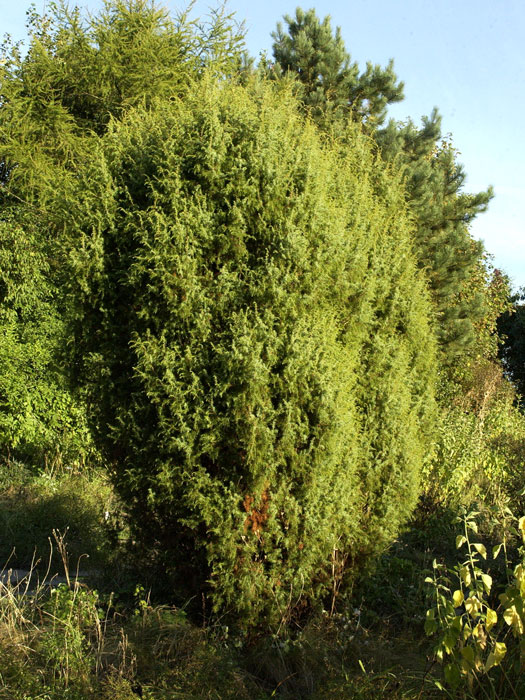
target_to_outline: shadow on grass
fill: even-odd
[[[63,571],[63,557],[58,550],[55,534],[63,538],[66,544],[70,569],[74,572],[78,565],[83,569],[95,569],[102,570],[112,566],[118,553],[114,547],[118,539],[117,524],[112,512],[115,507],[115,497],[107,481],[103,476],[95,474],[89,475],[64,473],[60,475],[41,474],[35,476],[21,464],[3,464],[0,471],[0,567],[28,569],[37,562],[36,568],[42,570],[51,565],[52,573]]]

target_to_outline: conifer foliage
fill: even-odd
[[[287,85],[243,74],[244,87],[234,72],[241,63],[237,35],[219,15],[208,34],[185,22],[175,24],[146,2],[107,2],[101,15],[84,24],[79,14],[58,8],[50,19],[34,17],[30,48],[25,56],[11,46],[3,63],[0,132],[2,148],[2,241],[24,234],[40,256],[34,287],[26,280],[41,318],[56,319],[70,362],[62,374],[55,352],[58,337],[46,321],[46,382],[56,367],[60,388],[74,374],[89,398],[89,422],[128,513],[135,538],[158,561],[185,600],[205,591],[217,611],[234,613],[245,625],[284,620],[304,607],[336,594],[368,558],[392,540],[417,500],[420,470],[429,449],[434,417],[435,340],[429,322],[430,307],[425,284],[412,253],[412,230],[402,183],[377,156],[377,149],[357,124],[342,120],[339,136],[330,138],[309,120]],[[5,318],[23,339],[36,324],[32,315],[17,315],[16,299],[6,296],[12,309]],[[16,396],[0,377],[10,396],[1,408],[15,406]],[[382,115],[381,99],[372,114]]]
[[[362,120],[371,126],[381,125],[385,119],[387,104],[403,100],[403,83],[398,81],[393,69],[393,60],[384,68],[368,63],[365,71],[360,74],[358,64],[352,61],[345,47],[339,28],[333,33],[329,16],[320,21],[313,9],[306,12],[297,7],[295,17],[284,16],[287,32],[279,22],[273,35],[273,55],[276,62],[274,70],[277,75],[290,73],[297,77],[302,88],[299,93],[302,102],[318,120],[334,119],[351,113],[354,119]]]
[[[56,454],[82,460],[91,450],[81,403],[74,399],[68,386],[72,368],[66,358],[71,339],[67,321],[70,312],[64,292],[67,246],[63,238],[63,200],[90,156],[93,141],[105,132],[110,120],[120,118],[135,105],[149,105],[154,98],[173,96],[185,91],[187,74],[198,74],[212,60],[216,75],[223,75],[238,64],[238,48],[242,42],[241,31],[220,10],[197,28],[184,14],[172,20],[168,11],[144,0],[116,0],[105,2],[99,14],[87,17],[77,8],[51,3],[45,16],[39,16],[33,8],[28,11],[28,43],[26,52],[8,37],[2,44],[0,66],[0,319],[0,450],[10,456],[23,456],[39,464]]]
[[[486,210],[492,196],[492,189],[474,194],[462,192],[466,176],[463,167],[458,163],[457,154],[450,140],[442,137],[440,116],[435,109],[429,117],[424,117],[420,129],[409,120],[405,123],[390,122],[387,127],[377,132],[376,136],[384,159],[402,168],[411,209],[416,219],[415,246],[419,264],[427,276],[434,304],[443,363],[449,366],[457,364],[459,359],[476,353],[476,327],[491,315],[490,301],[484,289],[477,284],[478,277],[486,268],[482,243],[473,239],[469,231],[469,225],[478,214]],[[477,285],[477,293],[472,293]]]
[[[291,96],[264,85],[247,88],[206,79],[193,85],[185,99],[159,103],[153,110],[134,110],[103,138],[69,208],[75,224],[70,233],[76,238],[74,279],[80,282],[79,339],[85,376],[90,381],[99,443],[112,464],[115,482],[129,508],[137,536],[164,559],[165,566],[187,594],[209,584],[215,608],[234,610],[247,624],[284,615],[297,603],[322,597],[334,588],[334,571],[349,571],[393,536],[414,505],[431,422],[434,351],[424,287],[412,259],[402,189],[374,158],[369,144],[354,126],[346,137],[353,145],[342,162],[341,146],[324,144],[313,126],[302,119]]]
[[[324,130],[340,129],[340,119],[349,119],[359,122],[378,144],[384,160],[403,170],[410,207],[416,223],[414,245],[419,265],[428,277],[443,363],[449,368],[468,356],[476,355],[476,326],[483,322],[490,310],[482,292],[474,296],[471,292],[483,263],[483,246],[471,238],[467,225],[480,213],[485,211],[492,196],[492,189],[474,194],[463,193],[465,175],[450,140],[442,137],[440,117],[436,109],[418,128],[411,120],[404,122],[391,121],[384,127],[388,105],[403,99],[403,84],[397,81],[391,60],[385,69],[368,63],[365,71],[360,75],[357,63],[351,63],[339,29],[333,30],[329,16],[320,21],[313,9],[305,12],[298,7],[295,17],[285,16],[286,32],[279,23],[273,36],[274,78],[286,74],[296,79],[298,97],[308,112]]]

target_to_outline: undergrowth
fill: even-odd
[[[0,697],[12,700],[42,700],[108,698],[113,700],[191,698],[287,698],[404,698],[431,697],[435,694],[425,650],[419,650],[409,629],[409,601],[401,614],[400,598],[418,578],[418,559],[405,556],[401,542],[395,552],[387,553],[370,579],[366,598],[357,601],[359,593],[337,613],[322,612],[294,630],[277,627],[249,635],[227,627],[222,620],[208,615],[199,620],[186,613],[195,609],[194,601],[167,604],[150,592],[147,573],[134,565],[124,530],[119,534],[120,508],[106,480],[97,472],[78,474],[66,471],[33,474],[19,463],[5,463],[1,472],[0,515],[4,522],[18,525],[5,530],[2,546],[7,562],[0,585]],[[380,629],[381,609],[386,621],[389,607],[393,613],[391,623]],[[387,581],[383,595],[373,593],[380,588],[378,576]],[[403,572],[406,579],[396,588],[392,582]],[[10,569],[18,569],[19,580],[8,575]],[[417,600],[423,619],[423,598]]]
[[[525,619],[522,550],[524,529],[521,467],[525,434],[523,420],[516,411],[501,403],[470,430],[458,411],[444,425],[437,453],[448,457],[428,479],[440,479],[451,487],[439,492],[430,480],[411,522],[384,554],[373,562],[348,596],[325,601],[325,607],[293,623],[270,624],[247,632],[210,612],[199,599],[184,600],[164,585],[159,572],[152,574],[126,528],[123,510],[106,477],[96,471],[52,467],[35,471],[12,459],[0,464],[0,554],[6,564],[0,584],[0,698],[12,700],[132,700],[138,697],[160,700],[203,698],[266,700],[274,697],[284,700],[377,699],[414,700],[438,698],[503,700],[523,697],[522,679]],[[458,443],[476,447],[477,457],[467,462],[453,457]],[[475,515],[460,501],[462,492],[466,501],[475,500]],[[18,570],[12,577],[7,576],[9,568]]]

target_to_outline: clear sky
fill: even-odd
[[[494,264],[508,274],[516,287],[525,286],[525,226],[521,217],[525,201],[525,141],[523,127],[525,111],[525,3],[521,0],[405,0],[324,0],[300,4],[305,10],[315,6],[318,16],[331,15],[333,27],[340,26],[346,46],[353,59],[363,66],[368,61],[383,64],[393,57],[398,77],[405,82],[405,101],[390,108],[390,115],[398,119],[410,117],[417,122],[437,105],[443,117],[443,132],[451,134],[467,174],[466,191],[476,192],[493,184],[496,195],[487,213],[480,215],[472,226],[472,235],[483,240],[487,249],[494,257]],[[262,50],[271,55],[271,33],[284,14],[293,14],[298,0],[229,0],[227,7],[246,23],[248,50],[256,57]],[[24,20],[28,3],[0,0],[0,35],[9,32],[15,38],[25,37]],[[195,12],[203,16],[213,1],[196,0]],[[94,11],[101,5],[100,0],[79,0],[77,4]],[[175,11],[186,5],[172,0],[164,0],[163,4]],[[37,11],[43,11],[44,0],[36,0]]]

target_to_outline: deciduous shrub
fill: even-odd
[[[428,635],[439,634],[435,652],[437,660],[444,665],[444,680],[458,693],[458,687],[467,686],[476,697],[482,693],[485,698],[523,697],[524,688],[522,674],[525,652],[524,638],[525,628],[525,572],[523,546],[518,547],[518,563],[511,566],[508,556],[508,534],[520,535],[521,542],[525,542],[525,518],[521,517],[504,537],[502,542],[494,546],[490,555],[482,542],[472,542],[473,534],[477,535],[476,511],[457,519],[463,523],[463,534],[457,534],[456,545],[458,549],[463,548],[463,559],[449,572],[434,560],[434,576],[426,581],[434,586],[436,606],[427,611],[425,629]],[[499,570],[495,560],[499,557],[504,560],[503,572]],[[501,580],[506,573],[506,581]]]
[[[0,458],[9,459],[16,457],[36,467],[62,460],[82,463],[87,456],[94,457],[94,447],[88,431],[84,405],[71,394],[60,360],[60,349],[67,341],[67,331],[52,283],[50,265],[36,221],[30,221],[18,213],[4,209],[0,215]]]
[[[525,450],[525,422],[523,416],[513,402],[513,393],[505,390],[474,410],[458,405],[443,409],[440,421],[433,458],[426,464],[424,471],[424,492],[429,503],[455,508],[462,505],[468,507],[477,502],[487,505],[500,505],[507,502],[515,509],[523,508],[523,478],[522,467]]]

